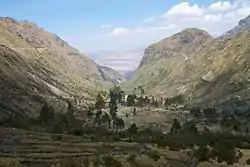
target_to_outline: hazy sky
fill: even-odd
[[[99,63],[113,67],[121,71],[128,70],[135,68],[140,60],[144,47],[163,38],[167,37],[183,29],[192,27],[205,29],[211,34],[216,36],[235,26],[240,19],[245,17],[250,14],[250,0],[235,0],[227,1],[205,0],[173,1],[175,0],[0,0],[0,16],[8,16],[20,20],[26,20],[37,23],[37,25],[57,34],[68,42],[76,47],[83,52],[86,53]]]

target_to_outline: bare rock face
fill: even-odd
[[[78,99],[80,104],[79,105],[85,106],[94,99],[98,91],[102,90],[104,84],[113,84],[109,81],[105,80],[99,70],[98,65],[88,58],[88,57],[66,43],[66,42],[56,35],[48,32],[38,27],[34,23],[30,23],[26,21],[22,22],[17,21],[11,18],[0,18],[0,111],[8,112],[31,113],[35,113],[40,110],[45,101],[53,101],[54,104],[59,103],[64,99]]]

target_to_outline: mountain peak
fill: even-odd
[[[209,35],[205,30],[197,28],[185,28],[187,29],[183,29],[180,33],[193,33],[194,34],[199,33],[202,34],[200,33],[204,34]]]
[[[192,42],[196,42],[196,40],[203,40],[204,38],[211,37],[206,31],[200,29],[194,28],[187,28],[189,29],[185,29],[171,37],[169,37],[173,39],[175,38],[179,38],[179,42],[182,44],[191,44]]]
[[[185,55],[189,55],[190,52],[194,52],[196,50],[201,46],[210,41],[214,38],[205,31],[200,29],[194,28],[187,28],[189,29],[185,29],[178,33],[173,35],[172,36],[162,40],[161,41],[150,46],[145,50],[145,53],[143,59],[140,64],[140,67],[151,62],[157,61],[162,59],[164,58],[177,57]]]

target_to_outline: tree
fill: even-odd
[[[144,96],[139,96],[141,97],[138,97],[137,101],[137,105],[141,107],[143,107],[145,104],[146,103],[144,98],[142,97]]]
[[[134,108],[133,111],[133,115],[134,121],[137,113],[136,112],[136,108]]]
[[[174,135],[179,134],[179,133],[181,130],[181,126],[179,121],[177,121],[179,120],[175,118],[170,131],[170,134]]]
[[[45,104],[42,108],[40,114],[40,120],[43,122],[50,122],[54,120],[55,115],[55,111],[53,107],[49,105],[47,104],[49,103],[45,103]]]
[[[200,109],[201,108],[196,107],[194,108],[192,108],[190,112],[193,117],[198,118],[202,117],[202,113]]]
[[[117,127],[116,126],[117,112],[118,107],[117,106],[117,102],[119,98],[118,93],[117,95],[117,91],[120,90],[116,87],[112,89],[110,89],[109,97],[110,95],[109,99],[110,97],[109,105],[111,118],[113,122],[113,128]]]
[[[146,104],[149,104],[150,102],[150,98],[149,100],[148,96],[146,96],[145,99]]]
[[[138,86],[138,90],[140,91],[140,95],[143,96],[145,93],[145,91],[142,86]]]
[[[96,123],[98,127],[99,126],[100,127],[102,123],[102,118],[101,120],[102,116],[101,118],[102,114],[102,110],[101,112],[100,110],[96,112],[95,119],[94,118],[95,125]]]
[[[91,120],[93,115],[93,112],[91,110],[87,110],[87,118]]]
[[[135,106],[136,95],[134,94],[132,95],[128,95],[127,100],[127,106]]]
[[[110,93],[112,93],[113,98],[116,99],[116,102],[121,103],[123,102],[125,97],[125,92],[118,86],[113,87],[111,90],[110,88]],[[109,96],[111,96],[110,94]]]
[[[214,153],[217,158],[217,160],[219,163],[224,161],[227,162],[228,165],[233,165],[235,161],[236,163],[237,158],[235,146],[233,142],[234,141],[230,141],[232,140],[225,138],[227,137],[223,137],[222,139],[217,142],[214,148]]]
[[[135,167],[136,165],[136,161],[137,155],[133,153],[133,154],[130,155],[127,159],[127,160],[130,164],[132,167]]]
[[[103,156],[104,165],[107,167],[122,167],[122,166],[121,162],[117,160],[113,157],[109,155],[104,157]]]
[[[205,161],[209,161],[211,157],[211,152],[208,147],[207,145],[200,145],[199,147],[195,152],[195,156],[200,162]]]
[[[250,159],[249,157],[246,161],[246,164],[249,165],[250,165]]]
[[[186,133],[198,134],[199,130],[198,132],[198,128],[195,121],[188,121],[184,123],[183,128],[183,132]]]
[[[171,105],[170,99],[168,98],[166,98],[164,102],[164,105],[166,109],[167,109],[169,105]]]
[[[117,118],[116,120],[116,124],[117,130],[120,129],[124,129],[125,127],[125,123],[123,119],[121,118]]]
[[[154,102],[154,105],[157,109],[159,107],[159,103],[156,99]]]
[[[82,163],[84,166],[85,167],[90,167],[90,161],[88,157],[84,158]]]
[[[105,112],[105,113],[102,117],[102,121],[104,125],[109,127],[110,129],[111,125],[111,120],[108,114]]]
[[[212,119],[218,118],[217,117],[218,115],[215,108],[205,108],[203,111],[205,118]]]
[[[102,164],[102,162],[99,156],[96,156],[95,161],[94,159],[93,166],[96,167],[100,167]]]
[[[111,101],[110,104],[110,113],[112,120],[116,119],[117,115],[117,109],[118,109],[117,105],[115,101]]]
[[[128,129],[127,132],[130,137],[134,137],[134,141],[135,140],[135,136],[136,136],[138,132],[138,128],[134,122]]]
[[[104,108],[105,108],[105,102],[103,98],[99,92],[96,98],[95,108],[100,111]]]

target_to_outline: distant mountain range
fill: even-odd
[[[121,74],[113,69],[109,67],[105,66],[99,66],[100,71],[102,75],[105,80],[110,81],[115,85],[117,85],[121,83],[126,81],[127,80],[126,77]]]

